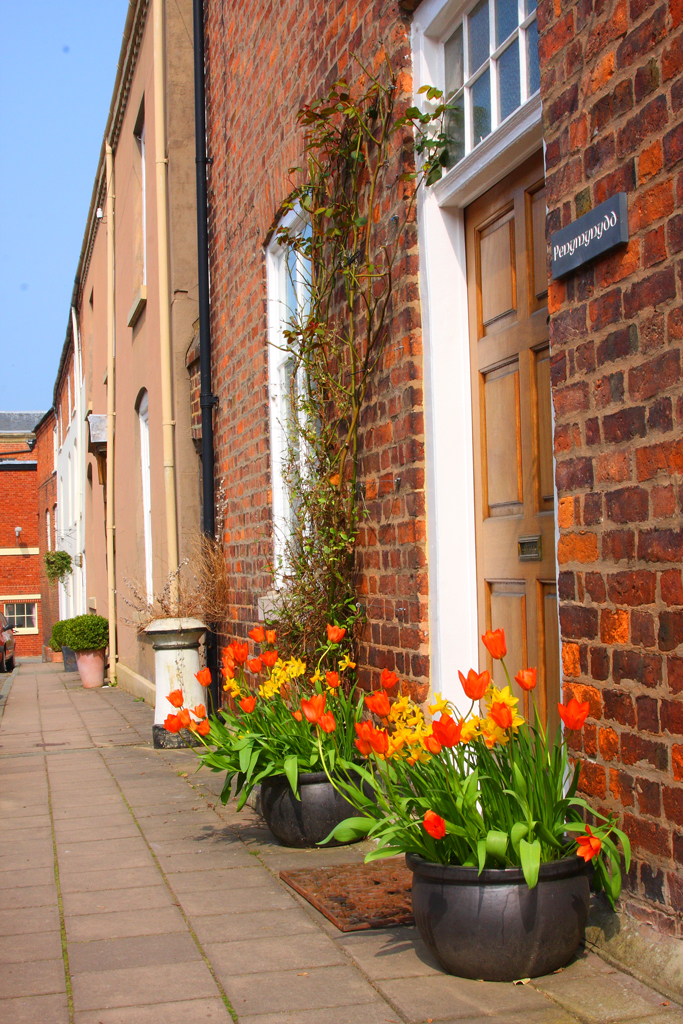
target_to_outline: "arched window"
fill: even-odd
[[[140,433],[140,457],[142,486],[143,528],[145,559],[145,578],[148,603],[152,603],[154,594],[153,587],[152,532],[150,448],[149,434],[148,394],[145,390],[138,406],[138,413]]]

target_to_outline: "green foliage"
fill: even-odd
[[[72,560],[71,556],[68,552],[59,550],[55,550],[45,552],[43,558],[45,571],[48,578],[49,583],[53,585],[58,582],[64,582],[69,574],[72,572]]]
[[[52,650],[56,652],[61,651],[62,646],[68,646],[65,638],[65,634],[71,619],[57,621],[53,626],[52,633],[50,638],[49,645]]]
[[[78,616],[64,622],[63,643],[77,652],[88,650],[98,650],[107,647],[109,637],[108,620],[102,616],[88,614]]]
[[[397,264],[412,245],[416,190],[421,180],[434,180],[443,144],[428,141],[432,124],[443,120],[443,104],[436,113],[396,114],[397,79],[389,63],[378,77],[361,67],[365,90],[356,95],[345,81],[335,82],[327,96],[301,109],[298,120],[305,133],[306,168],[292,168],[304,181],[293,190],[283,209],[302,212],[306,229],[280,229],[277,238],[287,253],[287,266],[303,278],[304,300],[293,314],[283,335],[291,383],[285,479],[291,499],[291,528],[282,565],[274,567],[281,584],[273,618],[286,651],[311,658],[326,622],[338,622],[353,637],[363,616],[355,586],[355,547],[364,514],[359,476],[359,426],[388,337]],[[416,172],[412,153],[404,146],[407,127],[416,128],[419,152],[425,154],[424,167]],[[379,212],[390,194],[396,193],[398,214],[387,223]]]

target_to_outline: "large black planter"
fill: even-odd
[[[576,856],[541,865],[537,887],[529,890],[520,868],[486,869],[479,876],[476,868],[444,865],[428,862],[416,855],[406,854],[407,866],[413,871],[412,898],[415,920],[425,944],[446,971],[459,977],[505,982],[548,974],[566,965],[583,939],[589,908],[590,889],[586,863]]]
[[[324,772],[299,774],[298,780],[300,801],[296,798],[285,775],[267,778],[261,784],[261,802],[263,815],[269,828],[278,841],[287,847],[311,848],[326,838],[337,824],[349,817],[358,816],[359,812],[334,789]],[[333,840],[325,846],[346,845]]]

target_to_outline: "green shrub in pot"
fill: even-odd
[[[108,620],[103,616],[88,614],[78,616],[70,620],[66,620],[66,626],[63,636],[64,643],[75,651],[98,650],[105,648],[108,644]]]
[[[49,643],[49,647],[56,652],[60,652],[63,646],[67,646],[67,642],[65,638],[66,630],[72,619],[64,619],[54,623]]]

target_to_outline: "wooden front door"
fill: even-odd
[[[555,728],[560,687],[555,551],[555,532],[545,226],[546,211],[543,161],[540,152],[473,203],[466,211],[467,266],[472,380],[479,630],[504,627],[507,640],[507,663],[513,677],[520,667],[538,667],[536,698],[543,718]],[[491,671],[497,686],[506,684],[499,661],[494,664],[481,644],[480,663]],[[529,714],[529,696],[524,692],[525,710]]]

